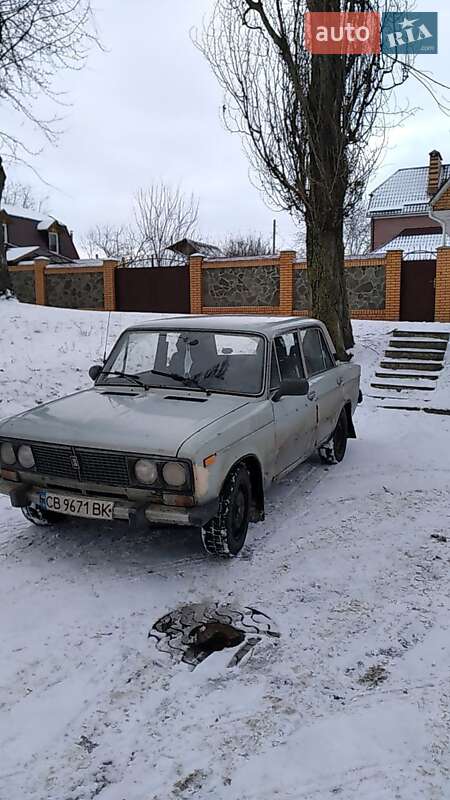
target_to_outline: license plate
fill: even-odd
[[[40,495],[40,506],[46,510],[68,515],[88,518],[113,520],[114,502],[105,501],[88,498],[77,497],[47,492],[42,492]]]

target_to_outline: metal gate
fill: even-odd
[[[435,297],[436,259],[425,259],[423,260],[410,260],[402,262],[401,279],[401,296],[400,317],[401,321],[435,321]]]
[[[190,313],[190,296],[189,265],[181,266],[145,268],[117,268],[116,273],[116,309],[121,311],[169,313]]]

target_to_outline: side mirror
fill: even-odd
[[[99,365],[94,365],[90,367],[89,372],[89,377],[95,382],[99,376],[102,371],[103,367]]]
[[[279,402],[284,396],[304,396],[308,394],[309,390],[309,382],[305,379],[287,379],[282,381],[280,387],[276,389],[272,396],[273,402]]]

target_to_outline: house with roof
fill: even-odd
[[[8,265],[13,266],[25,260],[29,260],[41,256],[47,257],[52,263],[67,263],[78,259],[79,255],[73,241],[72,234],[68,229],[66,225],[53,216],[36,211],[8,205],[3,205],[0,209],[0,239],[6,243],[6,256]]]
[[[443,164],[441,153],[434,149],[429,155],[429,163],[425,166],[399,169],[371,193],[368,209],[371,227],[371,251],[369,257],[383,256],[390,251],[403,251],[401,279],[401,319],[416,321],[431,321],[435,319],[436,290],[436,268],[437,248],[447,245],[447,236],[450,232],[450,164]]]

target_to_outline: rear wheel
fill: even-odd
[[[318,450],[323,463],[330,464],[336,464],[342,461],[346,453],[348,434],[348,424],[346,410],[342,409],[336,428],[330,440]]]
[[[231,557],[237,555],[243,547],[246,539],[250,517],[251,501],[251,485],[249,473],[244,465],[240,464],[233,468],[225,483],[220,497],[218,514],[202,529],[202,536],[203,544],[207,552],[214,555],[224,557]]]
[[[28,521],[38,526],[46,526],[60,522],[65,519],[64,515],[45,510],[34,504],[30,504],[21,508],[23,514]]]

